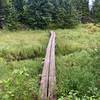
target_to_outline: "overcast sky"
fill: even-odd
[[[96,1],[94,0],[89,0],[89,4],[90,10],[91,10],[93,3],[93,1]]]
[[[94,3],[92,2],[96,0],[94,0],[89,0],[89,5],[92,5]]]

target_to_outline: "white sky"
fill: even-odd
[[[91,10],[93,3],[93,1],[96,1],[94,0],[89,0],[89,6],[90,10]]]
[[[94,0],[89,0],[89,5],[92,5],[94,3],[92,2],[96,0]]]

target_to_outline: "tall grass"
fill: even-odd
[[[47,43],[48,39],[48,35],[46,31],[22,31],[20,32],[11,33],[7,32],[9,33],[5,32],[1,32],[0,35],[0,56],[8,60],[16,60],[25,59],[39,57],[43,57],[45,52],[45,50]]]
[[[42,69],[42,59],[43,59],[45,55],[45,51],[48,41],[48,33],[47,31],[43,31],[37,30],[39,31],[23,31],[11,32],[1,31],[0,34],[0,100],[37,100],[39,95],[39,88],[40,76]]]
[[[57,35],[56,54],[56,62],[57,74],[56,72],[57,80],[57,96],[59,99],[60,100],[67,100],[65,99],[72,100],[99,100],[100,98],[100,85],[98,85],[99,83],[100,77],[99,73],[100,69],[99,67],[100,65],[99,61],[100,55],[100,29],[97,27],[89,24],[86,26],[86,25],[79,26],[77,29],[68,29],[60,30],[62,29],[56,30]],[[94,27],[95,27],[95,31],[91,31],[93,27],[94,30]],[[87,26],[90,27],[91,27],[91,29],[87,28]]]
[[[86,26],[79,26],[78,28],[74,29],[69,29],[65,30],[67,29],[61,30],[62,29],[56,30],[55,30],[57,34],[57,40],[56,51],[57,55],[64,55],[72,53],[76,51],[80,51],[84,49],[85,50],[90,51],[99,47],[100,45],[100,29],[95,32],[92,33],[94,34],[90,34],[87,30],[90,30],[84,27]]]

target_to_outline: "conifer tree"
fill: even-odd
[[[100,0],[96,0],[94,1],[93,10],[93,16],[96,22],[100,22]]]
[[[79,16],[80,21],[83,23],[87,22],[89,17],[89,0],[72,0],[73,4],[73,5],[77,11]]]
[[[3,28],[4,14],[4,5],[5,1],[4,0],[0,0],[0,28]]]
[[[24,8],[25,3],[24,0],[12,0],[12,4],[14,7],[16,11],[18,18],[19,21],[22,22],[23,22],[23,18]]]

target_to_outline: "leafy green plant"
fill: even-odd
[[[12,100],[16,99],[17,100],[22,99],[27,100],[25,99],[29,100],[33,98],[34,99],[38,98],[39,92],[39,75],[41,68],[41,59],[35,59],[37,60],[32,61],[34,60],[29,60],[17,62],[18,61],[10,63],[5,66],[6,68],[7,66],[9,71],[10,71],[9,76],[7,79],[4,79],[0,80],[0,99],[3,100],[3,99],[6,100]],[[9,69],[13,69],[11,70]]]
[[[94,34],[89,34],[88,29],[82,26],[76,29],[70,30],[71,29],[65,30],[56,30],[57,36],[56,55],[56,62],[57,74],[56,72],[57,80],[57,94],[58,100],[67,100],[65,99],[71,100],[75,99],[76,100],[99,100],[100,96],[100,91],[99,78],[100,80],[99,69],[100,64],[99,61],[100,56],[99,53],[99,45],[98,45],[100,41],[98,40],[100,39],[99,34],[100,36],[99,32],[100,30],[96,30]],[[85,32],[87,33],[84,33]]]

